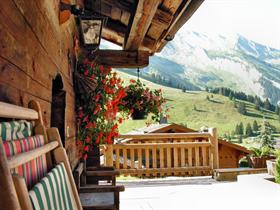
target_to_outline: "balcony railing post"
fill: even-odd
[[[219,168],[219,159],[218,144],[217,129],[215,128],[211,128],[210,127],[209,132],[211,136],[210,137],[210,141],[212,145],[212,151],[211,149],[213,156],[213,169],[215,169]]]
[[[113,166],[113,145],[111,144],[107,144],[106,147],[107,147],[106,150],[106,157],[105,162],[106,160],[106,166]]]

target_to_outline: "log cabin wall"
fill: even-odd
[[[58,14],[59,0],[33,0],[29,1],[23,0],[4,0],[0,2],[0,96],[0,100],[22,106],[26,106],[31,99],[39,101],[43,111],[43,117],[46,125],[50,127],[52,94],[52,81],[57,74],[61,74],[66,94],[65,127],[66,135],[65,133],[66,140],[65,145],[72,168],[78,162],[75,140],[76,131],[75,124],[74,99],[73,80],[72,76],[73,66],[70,61],[74,55],[73,50],[73,39],[75,31],[75,23],[73,17],[65,23],[61,25],[59,23]]]

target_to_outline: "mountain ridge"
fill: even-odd
[[[201,90],[207,87],[227,87],[235,90],[244,92],[248,94],[260,96],[262,99],[269,98],[273,104],[279,103],[280,99],[280,50],[263,45],[249,39],[239,34],[228,37],[221,35],[208,35],[193,31],[182,30],[178,32],[173,40],[166,45],[162,52],[151,57],[149,66],[141,70],[141,77],[165,85],[182,89],[183,88],[190,90]],[[136,74],[132,72],[121,69],[121,70],[131,74]]]

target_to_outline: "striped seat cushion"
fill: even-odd
[[[46,155],[44,154],[18,167],[11,170],[12,173],[16,173],[21,175],[25,178],[28,189],[32,189],[30,188],[35,185],[39,180],[47,174],[47,170]],[[3,142],[4,149],[7,157],[10,157],[15,155],[18,154],[29,151],[42,146],[44,145],[44,140],[42,135],[35,135],[37,136],[32,136],[27,138],[16,140]]]
[[[3,141],[8,141],[16,139],[27,138],[27,137],[32,135],[33,128],[32,123],[24,120],[20,120],[22,121],[1,122],[0,125],[0,137],[1,137]]]
[[[29,196],[31,200],[34,209],[39,210],[72,210],[77,209],[77,205],[75,201],[74,196],[70,184],[64,164],[60,163],[47,174],[47,176],[42,179],[39,183],[35,185],[31,191],[29,191]]]

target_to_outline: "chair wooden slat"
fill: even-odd
[[[36,158],[40,156],[41,155],[45,154],[56,148],[59,144],[58,142],[54,141],[55,142],[51,142],[41,147],[34,149],[30,151],[26,152],[17,155],[11,156],[13,157],[8,158],[8,164],[10,169],[15,168]]]
[[[35,110],[22,107],[21,107],[14,105],[2,102],[0,102],[0,117],[3,118],[23,119],[28,120],[37,120],[39,117],[38,112],[35,111]]]

